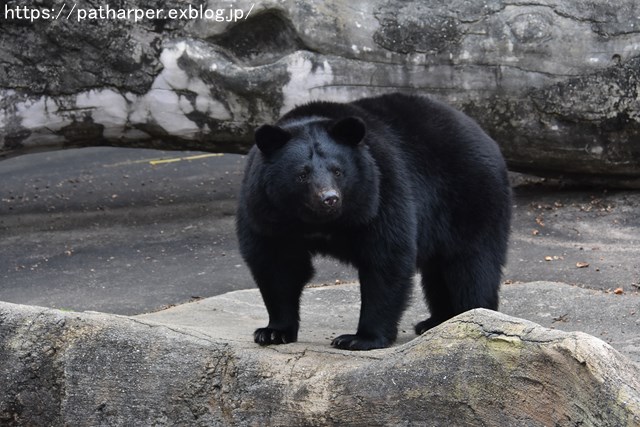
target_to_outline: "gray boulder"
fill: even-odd
[[[197,0],[161,2],[164,16],[138,20],[89,19],[96,6],[88,0],[77,0],[74,12],[50,1],[37,2],[31,10],[62,12],[59,19],[19,20],[14,8],[7,14],[0,29],[0,157],[38,150],[95,145],[244,152],[250,147],[253,127],[273,120],[295,105],[313,99],[344,101],[394,90],[432,95],[457,106],[475,118],[499,142],[512,169],[541,174],[587,176],[631,186],[640,186],[640,102],[636,93],[640,80],[640,33],[637,22],[640,7],[636,1],[543,0],[534,4],[528,1],[391,1],[242,1],[227,5]],[[113,13],[131,10],[156,11],[159,2],[144,0],[126,0]],[[206,8],[230,18],[232,22],[201,19]],[[166,19],[170,10],[188,13],[195,19]]]
[[[357,284],[307,289],[302,310],[304,328],[298,343],[260,348],[251,342],[250,332],[267,318],[257,290],[235,292],[135,318],[95,313],[77,313],[0,303],[0,423],[4,425],[226,425],[426,425],[619,426],[640,424],[640,368],[602,341],[585,333],[550,330],[528,321],[485,310],[476,310],[463,314],[417,338],[405,331],[396,347],[366,352],[349,352],[329,348],[330,334],[347,330],[357,322]]]

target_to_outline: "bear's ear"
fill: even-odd
[[[274,152],[280,148],[291,139],[291,134],[287,131],[279,127],[271,125],[262,125],[256,129],[254,139],[255,137],[255,142],[258,147],[263,153],[268,155]]]
[[[356,145],[362,142],[366,133],[366,126],[362,119],[355,117],[346,117],[348,118],[341,119],[333,124],[329,130],[329,135],[337,141],[337,142],[349,145]]]

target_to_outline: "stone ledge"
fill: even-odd
[[[75,313],[0,302],[0,376],[4,385],[0,390],[0,424],[15,425],[399,425],[451,425],[452,420],[461,425],[567,425],[628,426],[640,424],[640,368],[601,340],[583,333],[551,330],[528,321],[485,310],[470,311],[411,341],[404,334],[399,345],[388,349],[353,353],[329,348],[327,328],[339,333],[355,321],[357,302],[350,297],[354,285],[309,289],[305,294],[301,343],[259,349],[250,340],[250,330],[265,321],[255,314],[260,308],[258,291],[239,291],[163,312],[130,318],[98,313]],[[178,321],[178,311],[194,313],[189,320]],[[329,314],[323,301],[333,301]],[[325,310],[321,313],[314,308],[314,301]]]

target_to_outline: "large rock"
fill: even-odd
[[[0,157],[36,150],[75,146],[104,145],[245,152],[251,143],[252,129],[260,123],[269,122],[297,104],[313,99],[344,101],[394,90],[434,95],[472,114],[499,142],[512,169],[539,173],[601,176],[640,186],[640,103],[637,94],[640,83],[640,32],[637,21],[640,5],[634,0],[611,2],[602,0],[482,1],[326,1],[274,0],[234,2],[230,5],[201,0],[161,2],[165,18],[172,8],[199,18],[200,7],[219,10],[235,22],[202,19],[78,20],[79,13],[95,6],[88,0],[78,0],[74,11],[47,0],[30,7],[62,14],[60,18],[30,22],[9,9],[0,29]],[[124,0],[113,13],[136,8],[147,11],[160,7],[151,0]]]
[[[75,313],[0,303],[0,424],[10,425],[428,425],[617,426],[640,424],[640,368],[603,342],[581,332],[569,333],[547,329],[527,321],[481,309],[464,314],[411,341],[407,330],[395,348],[353,353],[328,347],[331,333],[348,331],[357,321],[357,285],[307,289],[303,298],[301,343],[261,348],[250,342],[250,330],[263,324],[266,316],[257,291],[239,291],[161,312],[131,318],[97,313]]]

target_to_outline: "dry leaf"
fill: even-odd
[[[552,261],[553,259],[553,257],[551,256],[546,256],[544,257],[545,261]]]
[[[576,265],[577,268],[584,268],[589,267],[589,263],[585,262],[577,262]]]
[[[615,293],[613,294],[620,295],[624,293],[624,292],[623,288],[619,287],[620,288],[616,288],[613,292]]]

